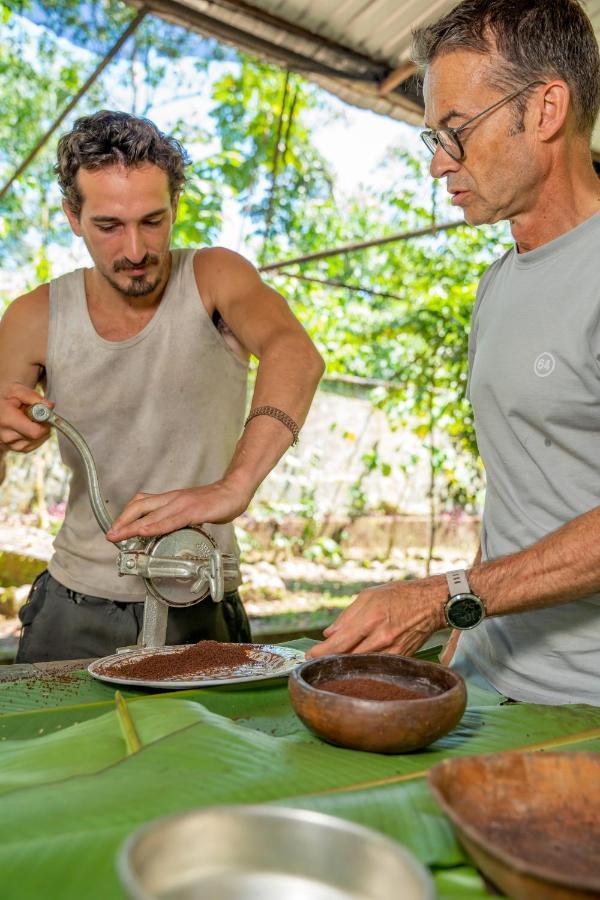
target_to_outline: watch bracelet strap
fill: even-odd
[[[457,594],[468,593],[472,593],[465,570],[454,570],[446,573],[446,578],[450,597],[456,596]]]

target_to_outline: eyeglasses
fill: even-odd
[[[420,133],[421,138],[431,153],[434,156],[439,146],[454,160],[460,162],[464,159],[465,152],[459,136],[464,129],[483,116],[498,109],[534,86],[545,83],[542,81],[534,81],[503,98],[477,114],[457,128],[445,128],[436,130],[430,129],[425,130]]]

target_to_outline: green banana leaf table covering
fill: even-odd
[[[3,900],[120,900],[124,895],[114,868],[117,851],[125,837],[145,821],[191,808],[224,803],[270,803],[323,811],[373,828],[403,843],[432,870],[440,900],[478,900],[492,895],[455,840],[450,825],[429,794],[425,777],[429,768],[444,758],[514,749],[600,750],[600,708],[585,706],[553,707],[502,702],[502,697],[475,688],[470,690],[467,710],[457,729],[425,750],[413,754],[388,756],[334,748],[308,733],[289,705],[286,681],[162,693],[138,690],[121,691],[142,747],[130,746],[112,686],[93,680],[83,669],[67,675],[30,667],[0,666],[0,890]],[[291,641],[291,645],[305,650],[312,641]]]

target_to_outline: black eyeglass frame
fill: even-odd
[[[465,122],[457,128],[427,129],[420,132],[420,136],[428,150],[434,155],[440,146],[452,159],[461,163],[465,156],[465,151],[459,135],[465,128],[481,117],[499,108],[533,87],[545,83],[541,80],[536,80],[500,99]],[[439,136],[447,133],[459,149],[459,156],[449,150]]]

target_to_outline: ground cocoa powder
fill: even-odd
[[[346,677],[327,680],[314,685],[318,689],[362,699],[382,701],[424,699],[428,694],[405,688],[391,681],[373,677]]]
[[[267,666],[275,666],[281,662],[281,658],[255,644],[238,644],[206,640],[171,651],[158,651],[133,658],[127,658],[97,667],[97,674],[141,680],[177,680],[198,679],[206,675],[210,677],[231,677],[237,674],[247,674],[255,670],[261,671]]]

